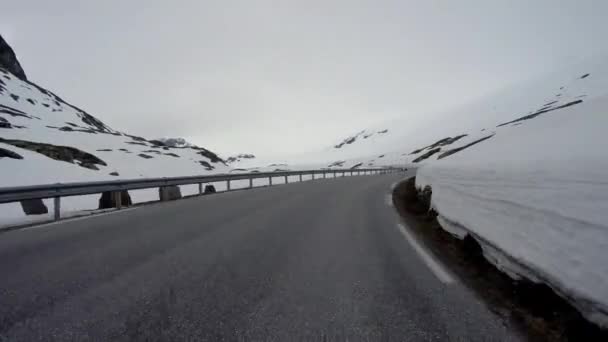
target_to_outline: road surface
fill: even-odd
[[[84,219],[8,232],[0,235],[0,341],[212,341],[253,340],[276,341],[306,340],[475,341],[518,340],[516,334],[443,267],[433,262],[398,224],[400,220],[389,201],[390,185],[405,177],[403,173],[321,180],[167,202]]]

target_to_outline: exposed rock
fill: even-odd
[[[98,209],[103,209],[116,208],[117,206],[116,199],[113,192],[103,192],[99,200],[99,205]],[[120,191],[121,205],[124,206],[131,206],[132,202],[131,198],[127,190],[122,190],[124,191]]]
[[[125,143],[129,144],[136,145],[149,146],[146,143],[135,141],[128,141]]]
[[[0,142],[8,144],[42,154],[50,158],[71,163],[75,163],[82,167],[94,170],[98,170],[97,165],[107,166],[106,162],[91,154],[69,146],[63,146],[20,140],[8,139],[0,138]]]
[[[380,155],[376,158],[382,158],[386,155],[383,154],[381,155]]]
[[[26,75],[17,58],[13,50],[4,39],[0,36],[0,67],[4,68],[17,77],[23,80],[27,79]]]
[[[328,168],[335,167],[342,167],[344,165],[345,161],[338,161],[334,162],[328,165]]]
[[[150,153],[161,154],[161,152],[156,150],[145,150],[141,152]]]
[[[213,163],[217,163],[220,162],[226,165],[226,163],[216,154],[204,148],[198,147],[190,147],[193,149],[198,150],[197,154],[198,154],[207,158]]]
[[[589,76],[591,75],[588,73],[583,75],[579,78],[582,79],[584,79],[588,77]]]
[[[114,176],[119,176],[119,173],[117,172],[112,172],[110,173],[109,174],[109,175]]]
[[[417,154],[425,150],[426,149],[435,149],[433,148],[449,145],[467,136],[467,134],[464,134],[453,137],[450,137],[444,138],[432,144],[411,152],[410,155]]]
[[[35,100],[34,100],[30,98],[27,99],[27,100],[30,104],[35,105],[36,104]]]
[[[60,127],[46,126],[49,128],[54,128],[64,132],[81,132],[93,134],[98,134],[96,133],[100,132],[90,128],[81,128],[77,126],[76,127],[78,128],[69,127],[71,126],[64,126]]]
[[[124,148],[120,148],[119,150],[125,152],[131,152],[129,150]]]
[[[214,185],[206,185],[204,189],[204,194],[207,194],[216,193],[216,189]]]
[[[33,199],[29,200],[20,201],[23,210],[26,215],[37,215],[46,214],[48,213],[48,209],[44,203],[42,199]]]
[[[165,186],[159,188],[159,197],[161,201],[167,201],[174,200],[182,198],[181,191],[179,186]]]
[[[423,160],[427,159],[433,155],[441,151],[441,150],[440,146],[429,151],[415,159],[411,162],[417,163]]]
[[[163,153],[163,155],[171,156],[177,158],[181,157],[180,156],[174,153]]]
[[[14,101],[18,102],[20,97],[19,96],[14,94],[10,94],[10,96]]]
[[[156,146],[157,146],[161,147],[166,146],[165,143],[159,140],[148,140],[148,142]]]
[[[582,103],[584,101],[579,99],[556,107],[543,107],[536,112],[519,118],[499,125],[497,127],[505,126],[506,125],[521,121],[532,119],[542,114],[552,111],[569,107],[578,104]]]
[[[383,129],[385,130],[379,131],[376,133],[383,134],[384,134],[388,132],[388,129]]]
[[[228,164],[232,163],[237,162],[243,159],[253,159],[256,157],[252,154],[237,154],[239,155],[229,157],[224,161]]]
[[[109,152],[113,150],[111,149],[98,149],[95,151],[104,152]]]
[[[7,157],[13,159],[22,159],[24,158],[20,155],[12,151],[1,148],[0,149],[0,158]]]
[[[360,167],[363,163],[359,163],[354,165],[349,169],[356,169]]]
[[[152,156],[144,154],[145,153],[141,153],[139,154],[138,155],[138,156],[145,159],[149,159],[153,158]]]
[[[125,134],[125,136],[127,136],[136,141],[148,141],[145,138],[133,135]]]
[[[206,170],[209,171],[213,170],[215,167],[208,163],[209,162],[203,161],[198,161],[198,163],[204,167],[205,167]]]
[[[24,112],[5,105],[0,104],[0,114],[7,114],[16,117],[25,117],[31,119],[32,117]]]
[[[347,138],[340,143],[334,146],[334,148],[338,149],[343,147],[345,145],[354,143],[358,137],[364,133],[364,131],[361,131],[354,136]]]
[[[12,128],[11,124],[5,118],[1,117],[0,118],[0,128]]]
[[[491,135],[490,135],[472,142],[463,146],[449,150],[439,155],[438,159],[442,159],[456,153],[476,144],[477,144],[488,139],[489,139],[495,135],[493,134]]]

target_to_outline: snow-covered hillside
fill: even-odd
[[[608,144],[608,59],[599,59],[565,69],[531,83],[517,86],[473,104],[435,115],[424,124],[412,127],[406,118],[357,133],[320,153],[329,165],[354,166],[406,164],[419,166],[417,187],[432,186],[432,205],[439,214],[442,225],[451,232],[459,232],[453,227],[464,227],[534,272],[525,272],[497,256],[494,251],[484,250],[488,258],[510,273],[548,282],[556,291],[572,301],[587,318],[603,326],[608,326],[608,191],[608,153],[605,148]]]
[[[29,81],[21,79],[0,67],[0,163],[3,177],[0,177],[0,186],[13,186],[62,182],[147,177],[167,177],[227,172],[231,169],[214,153],[204,148],[188,144],[168,144],[160,140],[147,139],[114,130],[84,111],[68,103],[49,91]]]
[[[68,103],[53,93],[29,81],[10,46],[0,36],[0,187],[84,181],[93,181],[150,177],[190,176],[229,172],[231,168],[216,154],[204,148],[193,145],[182,139],[148,139],[125,133],[107,126],[99,119]],[[65,199],[62,209],[65,213],[77,210],[97,208],[99,195]],[[24,213],[18,203],[0,205],[0,225],[14,223],[24,219]],[[157,192],[142,190],[131,194],[135,203],[159,198]]]

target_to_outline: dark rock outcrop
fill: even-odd
[[[11,124],[5,118],[1,117],[0,118],[0,128],[12,128]]]
[[[37,215],[46,214],[48,213],[48,209],[42,200],[43,199],[33,199],[29,200],[25,200],[20,202],[21,205],[23,210],[26,215]]]
[[[214,185],[206,185],[204,189],[204,193],[207,194],[216,193],[216,189]]]
[[[0,158],[9,157],[7,158],[18,159],[22,159],[24,158],[20,155],[12,151],[1,148],[0,149]]]
[[[205,161],[198,161],[198,162],[201,166],[205,167],[206,170],[209,171],[213,170],[214,168],[212,165]]]
[[[7,114],[16,117],[25,117],[31,119],[32,117],[24,112],[5,105],[0,104],[0,114]]]
[[[93,155],[73,147],[48,144],[22,140],[0,138],[0,142],[42,154],[50,158],[57,160],[76,164],[82,167],[94,170],[99,170],[97,165],[108,166],[104,161]]]
[[[161,201],[167,201],[176,200],[182,198],[181,191],[179,186],[165,186],[159,188],[159,197]]]
[[[327,166],[328,168],[337,167],[342,167],[344,165],[345,161],[336,161],[332,163]]]
[[[460,147],[456,148],[446,151],[440,155],[439,154],[438,159],[442,159],[456,153],[461,151],[469,147],[484,141],[493,137],[495,135],[493,134],[488,136],[487,136]]]
[[[194,146],[190,148],[198,151],[196,153],[207,158],[213,163],[218,163],[220,162],[226,165],[226,163],[216,154],[204,148]]]
[[[413,160],[412,162],[417,163],[423,160],[427,159],[433,155],[441,151],[441,150],[440,146],[429,151]]]
[[[3,38],[0,34],[0,66],[19,78],[23,80],[27,80],[26,75],[17,58],[13,50]]]
[[[229,157],[224,161],[228,164],[232,163],[237,162],[243,159],[253,159],[256,157],[252,154],[237,154],[239,155]]]
[[[533,113],[516,119],[508,122],[503,123],[497,126],[497,127],[501,127],[510,124],[518,122],[532,119],[538,116],[548,112],[565,108],[582,103],[584,101],[579,99],[579,100],[572,101],[562,105],[554,107],[550,105],[548,106],[542,107],[537,111]]]
[[[464,134],[453,137],[450,137],[444,138],[432,144],[411,152],[410,155],[417,154],[425,150],[426,149],[434,149],[438,147],[449,145],[467,136],[467,134]],[[425,159],[427,158],[422,158]]]
[[[114,196],[114,192],[103,192],[99,200],[99,209],[117,208],[116,197]],[[121,204],[123,206],[128,206],[132,205],[132,201],[128,191],[124,190],[120,192]]]

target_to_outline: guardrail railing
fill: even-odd
[[[272,178],[285,177],[285,183],[289,183],[289,176],[298,176],[299,182],[303,181],[302,176],[312,175],[312,181],[318,175],[325,179],[329,175],[338,176],[376,174],[382,174],[403,171],[403,168],[377,168],[373,169],[338,169],[264,172],[260,172],[179,177],[133,179],[106,181],[62,183],[40,185],[0,188],[0,203],[8,203],[29,200],[54,198],[54,219],[59,220],[61,216],[61,197],[87,195],[109,192],[113,193],[117,209],[121,209],[121,191],[173,186],[198,184],[199,195],[203,195],[203,184],[220,182],[225,181],[227,191],[231,191],[231,182],[238,180],[249,180],[249,188],[253,188],[253,179],[268,178],[269,187],[273,185]]]

